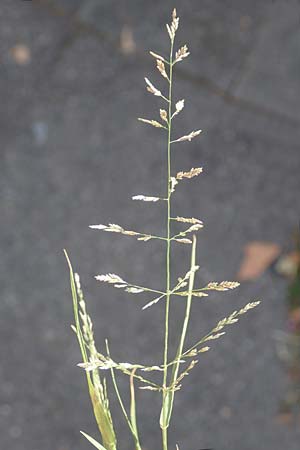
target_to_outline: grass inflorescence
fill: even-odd
[[[176,33],[179,26],[179,18],[174,8],[170,25],[166,25],[170,43],[169,57],[165,57],[151,51],[151,55],[156,61],[156,66],[166,85],[165,93],[153,85],[149,78],[145,78],[147,91],[160,99],[164,106],[159,109],[158,119],[138,118],[142,122],[165,131],[166,137],[166,150],[167,166],[165,195],[161,197],[139,194],[132,197],[133,200],[147,202],[164,202],[166,207],[166,228],[164,236],[157,236],[137,231],[125,230],[122,226],[111,223],[107,225],[91,225],[90,228],[133,237],[140,241],[146,242],[156,239],[161,240],[165,248],[165,286],[163,290],[144,286],[124,280],[121,276],[113,273],[97,275],[96,280],[109,284],[118,289],[122,289],[131,294],[147,293],[150,297],[143,309],[151,308],[160,301],[165,303],[165,317],[164,338],[162,354],[162,363],[147,366],[140,364],[116,361],[111,354],[107,339],[102,353],[97,350],[94,340],[92,321],[87,312],[78,274],[74,273],[66,252],[69,269],[75,321],[73,328],[78,340],[82,356],[82,362],[78,365],[85,370],[89,392],[96,420],[102,440],[100,443],[86,433],[81,432],[95,448],[102,450],[116,450],[118,446],[110,409],[104,373],[108,373],[111,377],[116,396],[132,437],[136,450],[142,450],[136,412],[135,387],[150,390],[161,396],[161,406],[159,426],[161,430],[163,450],[168,450],[168,431],[173,412],[174,398],[184,379],[197,364],[199,356],[209,350],[208,342],[221,338],[225,333],[225,328],[237,322],[241,316],[260,303],[256,301],[249,303],[243,308],[220,320],[210,332],[192,344],[186,345],[186,336],[190,319],[193,298],[207,297],[211,291],[226,291],[237,288],[240,283],[227,281],[211,282],[204,286],[196,287],[195,280],[199,267],[196,261],[196,233],[204,227],[200,219],[192,217],[172,216],[172,198],[179,183],[183,180],[190,180],[202,174],[201,166],[173,174],[172,165],[172,145],[186,141],[190,141],[200,135],[201,130],[194,130],[180,137],[173,137],[172,127],[177,115],[181,114],[185,106],[185,99],[173,100],[173,83],[176,66],[190,55],[187,45],[180,46],[178,50],[174,50]],[[186,302],[185,313],[179,328],[177,351],[174,355],[170,355],[169,346],[169,326],[171,318],[171,301],[174,296],[184,297]],[[185,244],[191,247],[189,270],[172,286],[171,281],[171,255],[172,245]],[[117,383],[117,371],[128,377],[130,396],[130,406],[125,405]],[[172,234],[172,225],[174,221],[187,228],[176,234]],[[155,382],[151,377],[154,372],[161,375],[161,383]]]

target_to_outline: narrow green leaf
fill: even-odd
[[[104,447],[98,442],[93,438],[84,432],[82,431],[79,432],[93,445],[93,446],[99,450],[106,450],[105,447]]]
[[[134,380],[134,376],[136,369],[133,369],[133,370],[130,376],[130,418],[131,424],[136,435],[136,437],[138,437],[138,433],[136,417],[136,410],[135,393]]]

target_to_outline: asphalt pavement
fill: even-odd
[[[285,249],[291,245],[291,235],[300,218],[300,74],[300,2],[295,0],[190,0],[174,2],[157,0],[38,0],[13,2],[2,0],[0,8],[0,135],[1,153],[0,176],[1,193],[0,326],[0,448],[12,450],[81,450],[92,448],[79,433],[79,429],[98,437],[81,368],[76,367],[81,357],[70,325],[73,320],[67,267],[61,249],[66,248],[81,278],[100,349],[107,337],[116,360],[156,364],[162,361],[163,302],[145,312],[140,309],[150,297],[126,294],[95,282],[94,274],[114,272],[129,280],[163,289],[164,273],[164,249],[160,242],[138,242],[130,238],[88,229],[89,224],[116,223],[130,229],[163,234],[165,211],[162,205],[131,201],[133,194],[160,195],[165,191],[165,140],[162,132],[137,122],[137,117],[153,117],[161,103],[147,93],[142,79],[146,76],[164,88],[148,51],[165,52],[169,44],[165,26],[175,5],[181,20],[177,43],[188,44],[192,55],[175,72],[174,95],[187,101],[177,124],[178,136],[200,127],[203,131],[199,138],[174,148],[174,171],[204,166],[203,175],[178,187],[174,202],[175,215],[199,217],[205,225],[198,238],[199,281],[233,280],[241,262],[244,245],[253,240],[277,243]],[[194,302],[189,342],[193,342],[222,318],[251,300],[262,299],[262,304],[230,329],[224,339],[215,342],[183,384],[176,403],[176,412],[171,426],[170,449],[197,450],[210,447],[219,450],[299,450],[300,412],[291,427],[276,424],[277,406],[289,380],[276,355],[274,333],[286,327],[286,281],[267,271],[256,280],[244,283],[237,291],[215,295],[209,300],[198,299]],[[160,449],[158,422],[160,401],[154,392],[138,392],[139,421],[145,450]],[[113,396],[111,400],[121,450],[134,448]],[[178,276],[188,270],[189,250],[184,244],[175,250],[171,265]],[[175,335],[184,305],[176,300],[172,310],[172,350],[176,345]],[[120,377],[120,385],[127,398],[128,380]]]

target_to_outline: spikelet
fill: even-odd
[[[178,183],[178,182],[175,177],[171,177],[170,180],[170,191],[172,194],[175,190],[175,188]]]
[[[203,228],[203,224],[201,223],[198,223],[191,225],[187,230],[182,233],[186,234],[189,233],[196,232]]]
[[[105,282],[111,284],[116,284],[127,285],[127,282],[126,282],[119,276],[115,274],[111,273],[108,274],[95,276],[95,279],[99,281]]]
[[[165,126],[158,122],[159,121],[149,119],[139,118],[138,119],[139,121],[149,124],[157,128],[165,128]]]
[[[165,61],[165,59],[160,55],[151,51],[149,52],[151,56],[152,56],[156,59],[163,61]]]
[[[175,238],[174,241],[184,244],[192,244],[192,240],[184,238]]]
[[[147,85],[147,88],[148,92],[152,93],[153,95],[162,97],[162,93],[156,88],[155,87],[149,80],[149,79],[145,77],[146,78],[144,78]]]
[[[187,141],[190,141],[197,136],[203,131],[201,130],[196,130],[198,131],[193,131],[187,135],[185,135],[175,140],[171,141],[171,143]]]
[[[219,338],[227,333],[224,332],[220,332],[222,333],[213,334],[207,337],[203,342],[207,342],[207,341],[219,339]]]
[[[190,171],[186,172],[182,172],[182,171],[177,173],[176,178],[177,180],[181,180],[184,178],[189,178],[189,179],[199,175],[199,174],[203,172],[203,169],[201,168],[192,168]]]
[[[163,121],[168,122],[168,115],[166,110],[162,109],[160,109],[160,116]]]
[[[176,53],[175,56],[175,60],[174,62],[176,63],[180,61],[181,61],[188,56],[189,56],[190,52],[189,53],[187,45],[183,45]]]
[[[139,389],[144,390],[156,391],[160,391],[161,389],[159,387],[155,387],[148,385],[150,386],[140,386]]]
[[[203,223],[201,220],[194,218],[186,218],[177,216],[174,220],[177,220],[175,221],[185,223],[198,224],[196,223],[200,224],[204,224]]]
[[[209,351],[210,349],[210,347],[208,346],[201,348],[197,351],[198,355],[199,353],[203,353]]]
[[[165,295],[164,294],[160,296],[149,302],[145,305],[144,305],[142,309],[144,310],[152,306],[160,301]]]
[[[174,41],[175,35],[179,25],[179,18],[177,17],[177,13],[175,7],[172,14],[172,21],[171,25],[166,25],[169,36],[171,41]]]
[[[142,236],[138,238],[139,241],[143,241],[146,242],[152,239],[153,237],[150,235],[144,235],[146,236]]]
[[[209,295],[203,292],[198,292],[194,291],[192,292],[193,296],[198,297],[206,297]],[[188,295],[188,292],[185,294]]]
[[[175,105],[175,111],[172,117],[174,117],[182,111],[184,107],[185,100],[183,99],[181,100],[179,100]]]
[[[224,291],[231,290],[236,288],[241,285],[240,284],[239,282],[223,281],[219,283],[217,282],[211,282],[206,286],[202,289],[209,290]]]
[[[163,61],[161,59],[157,59],[157,68],[158,70],[164,78],[169,79],[165,69],[165,65]]]
[[[148,202],[156,202],[162,199],[158,197],[147,196],[141,195],[137,195],[132,197],[132,200],[138,200]]]

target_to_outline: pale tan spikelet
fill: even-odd
[[[145,305],[143,306],[142,310],[144,310],[152,306],[160,301],[165,295],[166,294],[162,294],[162,295],[149,302]]]
[[[148,385],[150,386],[140,386],[139,389],[144,390],[157,391],[161,390],[161,389],[157,387],[158,388]]]
[[[156,96],[162,96],[162,93],[156,88],[155,87],[149,80],[149,79],[145,77],[146,78],[144,78],[147,85],[147,90],[151,93]]]
[[[184,355],[186,357],[193,357],[197,356],[198,352],[196,348],[194,349],[193,349]]]
[[[149,52],[151,56],[152,56],[156,59],[158,59],[162,61],[163,61],[166,59],[164,58],[160,55],[151,51]]]
[[[152,236],[150,235],[144,235],[146,236],[139,237],[138,240],[140,241],[144,241],[146,242],[152,239]]]
[[[198,224],[202,224],[204,223],[200,220],[195,218],[189,218],[181,217],[177,216],[175,219],[176,221],[184,223]]]
[[[168,122],[168,115],[166,110],[162,109],[160,109],[160,115],[161,119],[165,121],[166,122]]]
[[[90,225],[89,228],[94,229],[98,229],[110,232],[123,233],[124,231],[124,229],[120,226],[116,224],[109,224],[108,226],[100,224],[98,225]]]
[[[223,281],[219,283],[217,282],[211,282],[203,289],[207,290],[211,290],[224,291],[231,290],[236,288],[241,285],[240,284],[239,282]]]
[[[194,224],[185,231],[184,230],[184,234],[190,233],[192,232],[196,232],[203,228],[203,224],[201,223],[197,223],[195,224]]]
[[[119,276],[115,274],[111,273],[108,274],[100,275],[95,276],[95,279],[99,281],[106,282],[112,284],[119,283],[128,285],[127,284],[127,282],[126,282]]]
[[[189,56],[190,52],[189,53],[187,45],[184,45],[176,52],[175,57],[175,63],[176,63],[183,60],[185,58]]]
[[[173,117],[174,117],[182,111],[184,107],[185,101],[186,100],[182,99],[178,101],[175,105],[175,111],[173,115]]]
[[[196,297],[207,297],[208,295],[209,294],[199,291],[200,292],[196,291],[192,291],[192,295]],[[187,291],[180,291],[182,292],[178,292],[177,295],[184,296],[186,296],[190,293]]]
[[[78,273],[74,273],[74,278],[76,286],[77,291],[78,295],[80,292],[80,295],[82,291],[81,288],[80,277]],[[80,296],[81,298],[81,295]]]
[[[187,135],[185,135],[173,141],[170,142],[172,143],[186,141],[190,141],[197,136],[203,131],[201,130],[196,130],[198,131],[193,131]]]
[[[203,168],[192,168],[191,170],[187,172],[183,172],[183,171],[177,173],[176,178],[176,179],[181,180],[184,178],[189,178],[189,179],[199,175],[199,174],[203,172]]]
[[[190,269],[184,276],[183,278],[178,278],[178,280],[182,288],[182,282],[188,280],[192,274],[193,273],[195,273],[198,269],[199,271],[200,266],[196,265]]]
[[[161,74],[164,78],[168,79],[168,76],[165,69],[165,65],[163,61],[160,59],[158,59],[157,62],[157,68]]]
[[[174,37],[179,25],[179,17],[177,17],[177,12],[175,7],[172,13],[172,18],[171,29]]]
[[[174,37],[171,30],[170,26],[167,24],[166,23],[166,27],[170,38],[172,41],[174,38]]]
[[[132,200],[138,200],[148,202],[156,202],[160,200],[160,198],[158,197],[147,196],[141,195],[137,195],[132,197]]]
[[[179,17],[176,16],[176,9],[174,9],[172,15],[172,21],[171,25],[166,25],[169,36],[171,41],[173,41],[175,37],[175,35],[179,25]]]
[[[129,287],[125,289],[126,292],[131,293],[140,293],[146,291],[143,288]]]
[[[141,370],[145,372],[156,371],[164,371],[163,367],[157,366],[156,365],[154,366],[143,367]]]
[[[206,352],[210,350],[210,347],[208,346],[201,348],[196,352],[198,353],[202,353]]]
[[[170,191],[172,194],[175,190],[175,186],[179,183],[178,182],[175,177],[171,177],[170,180]]]
[[[122,233],[122,234],[132,236],[138,236],[140,233],[134,231],[128,230],[124,230]]]
[[[166,128],[162,124],[155,120],[151,120],[142,118],[138,118],[139,121],[146,123],[158,128]]]
[[[207,341],[219,339],[221,337],[227,333],[224,332],[220,332],[222,333],[213,334],[207,337],[203,342],[206,342]]]
[[[238,312],[239,315],[243,314],[254,308],[260,304],[260,301],[255,301],[257,302],[251,302],[249,303]]]
[[[125,362],[121,363],[122,362],[118,363],[119,368],[122,370],[130,370],[143,368],[144,366],[138,364],[134,364]]]
[[[189,239],[181,238],[178,238],[174,239],[174,241],[184,244],[192,244],[192,241]]]
[[[209,295],[203,292],[193,292],[193,296],[198,297],[206,297]]]

